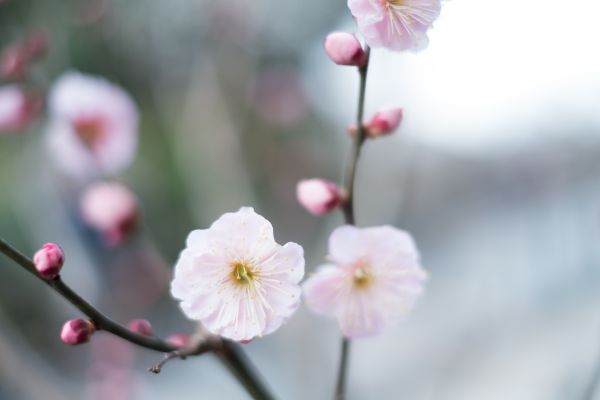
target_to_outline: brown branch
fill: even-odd
[[[109,318],[89,303],[62,281],[60,277],[51,280],[47,280],[38,275],[32,260],[21,253],[2,239],[0,239],[0,251],[24,269],[46,284],[83,313],[90,318],[97,330],[103,330],[139,346],[160,352],[167,353],[164,360],[157,364],[159,370],[154,372],[159,372],[161,367],[171,359],[203,354],[207,352],[213,352],[218,356],[244,387],[255,399],[267,400],[274,399],[253,366],[243,353],[238,344],[210,334],[189,349],[181,349],[161,339],[142,335],[132,332],[126,327]]]

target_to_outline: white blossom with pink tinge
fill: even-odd
[[[134,102],[124,90],[102,78],[75,72],[66,72],[55,82],[50,92],[49,101],[50,124],[48,130],[48,138],[51,155],[63,171],[79,178],[116,174],[129,166],[134,157],[137,146],[138,113]]]
[[[305,300],[311,309],[320,314],[337,318],[343,335],[349,338],[358,338],[379,334],[388,326],[410,311],[423,289],[426,274],[419,264],[419,255],[413,240],[408,233],[390,226],[362,228],[347,225],[335,229],[329,240],[329,257],[333,264],[322,265],[303,285]]]
[[[188,318],[200,321],[206,329],[215,334],[237,341],[248,341],[255,337],[271,333],[280,327],[297,309],[300,303],[301,288],[298,284],[304,274],[304,260],[302,247],[295,243],[288,243],[282,246],[274,241],[272,223],[245,206],[237,212],[224,214],[206,230],[196,230],[191,233],[175,267],[175,276],[171,286],[171,294],[181,301],[180,306]]]
[[[372,47],[384,47],[395,51],[408,50],[418,50],[427,46],[428,42],[427,31],[440,14],[441,6],[441,0],[348,0],[348,7],[355,18],[359,29],[368,45]]]

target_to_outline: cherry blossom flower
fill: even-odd
[[[40,105],[38,99],[24,92],[18,85],[13,84],[0,87],[0,134],[5,133],[14,133],[26,127],[38,111]]]
[[[80,208],[82,219],[93,228],[102,234],[104,239],[108,245],[113,246],[120,244],[126,240],[137,228],[139,217],[138,202],[132,191],[124,185],[116,182],[98,182],[87,188],[82,195],[80,201]]]
[[[359,29],[368,45],[372,47],[383,47],[398,51],[403,50],[418,50],[424,48],[428,43],[427,31],[439,15],[441,7],[441,0],[348,0],[348,7],[355,18]]]
[[[48,130],[50,153],[63,171],[79,178],[118,173],[132,162],[137,145],[138,116],[136,107],[129,95],[120,88],[101,78],[74,72],[69,72],[62,75],[54,84],[49,95],[50,123]]]
[[[298,284],[304,274],[304,260],[302,247],[295,243],[288,243],[282,246],[275,242],[271,223],[251,208],[243,207],[237,212],[224,214],[206,230],[195,230],[188,235],[186,247],[182,252],[175,267],[175,275],[171,288],[172,295],[181,301],[180,306],[188,318],[200,321],[209,332],[237,341],[245,341],[274,332],[295,312],[299,305],[301,290]]]
[[[412,238],[408,233],[390,226],[362,228],[346,225],[335,229],[329,240],[329,255],[333,264],[322,265],[303,285],[305,299],[309,307],[318,314],[337,317],[342,333],[349,338],[356,338],[370,336],[381,333],[383,329],[408,312],[421,292],[427,273],[419,266],[419,255]]]

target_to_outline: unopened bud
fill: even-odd
[[[366,63],[366,54],[357,38],[352,34],[345,32],[333,32],[328,35],[325,40],[324,47],[327,54],[332,61],[339,65],[362,66]]]
[[[391,109],[382,110],[376,113],[366,127],[368,137],[376,137],[388,135],[394,132],[398,128],[402,121],[403,117],[403,108],[389,108]]]
[[[46,243],[37,251],[33,257],[33,261],[36,269],[40,276],[47,280],[51,280],[57,277],[64,264],[64,253],[59,245],[52,243]]]
[[[166,338],[166,342],[177,348],[183,348],[187,347],[190,343],[190,336],[186,334],[181,333],[177,333],[170,336]]]
[[[79,318],[70,320],[65,323],[61,331],[61,340],[65,343],[72,346],[82,344],[88,342],[95,330],[94,324],[90,321]]]
[[[332,211],[340,205],[344,199],[343,191],[334,183],[323,179],[314,178],[300,181],[297,186],[297,198],[301,205],[305,207],[309,212],[316,215],[320,215],[328,213]]]
[[[136,319],[131,321],[130,321],[128,325],[129,330],[135,333],[146,336],[152,336],[152,327],[149,321],[148,321],[144,319]]]

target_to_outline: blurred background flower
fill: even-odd
[[[376,338],[357,341],[353,347],[349,390],[356,399],[532,400],[577,398],[583,390],[600,343],[599,285],[600,193],[597,170],[600,146],[600,4],[582,0],[539,0],[491,2],[465,0],[445,2],[429,36],[430,46],[418,55],[373,50],[368,83],[366,117],[389,105],[403,106],[404,118],[397,134],[367,143],[359,166],[356,199],[357,220],[360,226],[391,224],[411,232],[419,244],[424,268],[432,275],[425,293],[409,320]],[[313,219],[296,201],[295,183],[308,176],[339,177],[351,145],[345,129],[356,117],[357,72],[333,64],[322,49],[325,36],[334,29],[358,33],[345,2],[318,2],[172,0],[168,2],[77,0],[58,2],[0,0],[0,51],[23,43],[32,32],[45,32],[47,55],[30,64],[20,77],[3,78],[2,85],[12,84],[44,94],[64,72],[75,70],[118,84],[135,102],[139,110],[139,144],[130,164],[109,173],[135,193],[143,220],[140,232],[120,245],[111,247],[80,218],[81,182],[66,178],[48,153],[44,135],[48,115],[38,115],[17,135],[0,135],[0,235],[31,256],[44,242],[58,242],[67,254],[63,278],[116,320],[149,319],[157,336],[194,331],[167,293],[171,271],[189,231],[206,227],[222,213],[250,204],[273,223],[279,242],[293,241],[304,245],[308,274],[324,261],[328,234],[342,221],[336,213]],[[99,331],[90,344],[71,349],[60,342],[59,333],[63,322],[81,315],[3,258],[0,262],[0,398],[12,400],[93,398],[161,399],[244,398],[243,389],[209,356],[169,365],[160,376],[148,375],[145,368],[157,361],[157,355],[115,343],[96,349]],[[328,398],[332,391],[339,342],[337,322],[319,319],[302,306],[292,320],[271,336],[244,346],[279,397],[287,399]]]

